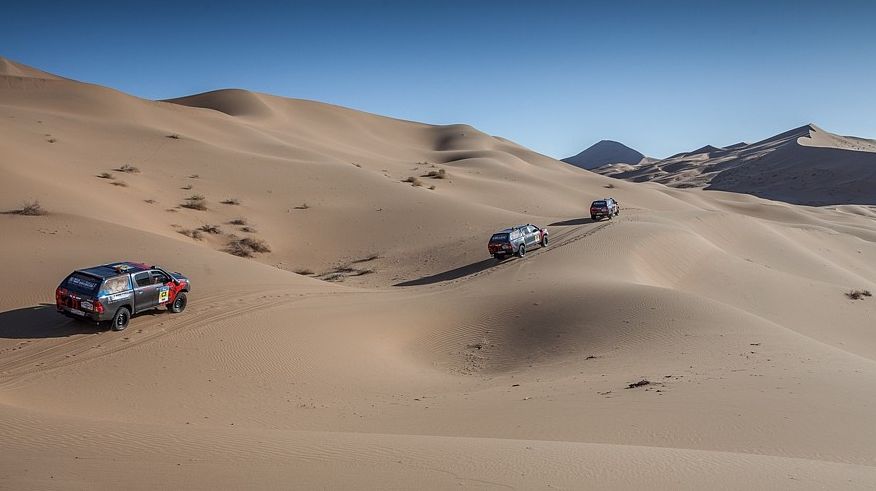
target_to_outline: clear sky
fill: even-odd
[[[473,1],[416,2],[412,1],[343,2],[134,2],[24,2],[0,7],[0,55],[62,76],[109,86],[140,97],[157,99],[231,87],[322,101],[401,118],[438,124],[467,123],[491,134],[504,136],[553,157],[567,157],[602,139],[615,139],[656,158],[708,144],[727,145],[741,140],[754,141],[809,122],[837,133],[876,138],[876,1],[814,2],[807,1],[647,2]]]

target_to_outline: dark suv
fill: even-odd
[[[178,272],[170,273],[158,267],[136,262],[118,262],[74,271],[55,289],[56,307],[59,313],[75,319],[98,323],[111,321],[113,330],[120,331],[126,328],[132,315],[164,306],[172,312],[179,313],[185,309],[187,302],[187,294],[190,290],[190,280]]]
[[[590,207],[591,220],[597,220],[597,218],[606,217],[610,219],[614,216],[619,216],[619,205],[615,199],[611,198],[604,198],[600,200],[593,201]]]
[[[488,250],[497,260],[501,260],[512,254],[523,257],[527,250],[539,247],[547,247],[548,243],[548,231],[531,224],[527,224],[508,228],[500,231],[492,235],[488,244]]]

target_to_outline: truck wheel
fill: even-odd
[[[541,244],[543,248],[544,247],[547,247],[548,245],[549,240],[547,235],[543,235]]]
[[[526,250],[526,249],[524,244],[521,244],[518,249],[517,254],[518,257],[520,258],[524,257]]]
[[[610,213],[607,216],[607,217],[609,220],[613,219],[614,214]]]
[[[597,219],[596,215],[591,215],[591,219],[592,221],[596,221]]]
[[[178,293],[171,306],[170,311],[174,313],[180,313],[185,310],[187,303],[187,297],[185,292]]]
[[[128,325],[131,317],[130,310],[126,307],[122,307],[117,310],[114,316],[112,322],[112,331],[123,331]]]

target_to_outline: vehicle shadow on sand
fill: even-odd
[[[408,286],[416,286],[432,284],[456,279],[475,274],[501,264],[495,258],[489,258],[450,270],[432,275],[413,280],[397,283],[393,285],[401,287]]]
[[[52,338],[66,337],[77,334],[91,334],[108,329],[107,328],[67,318],[57,313],[55,305],[51,304],[40,304],[35,306],[0,312],[0,339],[19,339]]]
[[[588,217],[589,218],[580,218],[572,219],[551,223],[547,226],[571,226],[588,224],[593,223],[597,223],[599,220],[594,220]]]

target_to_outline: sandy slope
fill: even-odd
[[[579,170],[463,125],[437,127],[365,114],[337,107],[240,91],[222,91],[166,102],[143,101],[114,91],[70,81],[24,78],[7,68],[0,80],[1,167],[0,209],[13,209],[26,199],[37,199],[52,213],[43,217],[0,214],[0,253],[7,279],[0,290],[0,487],[11,489],[178,488],[549,488],[872,488],[876,483],[876,428],[871,424],[876,376],[876,299],[849,300],[845,291],[876,288],[876,212],[866,206],[802,207],[740,195],[615,181]],[[59,318],[51,305],[54,286],[69,269],[120,258],[149,260],[188,273],[196,286],[185,314],[140,315],[123,334],[100,331]],[[484,254],[486,234],[511,222],[549,224],[551,247],[498,265]],[[244,215],[273,251],[248,260],[221,252],[230,233],[246,234],[226,221]],[[623,204],[622,216],[597,224],[584,217],[589,200],[609,192]],[[322,273],[349,263],[349,269],[374,272],[327,282],[290,272],[303,267]],[[197,242],[175,230],[219,223],[224,233]],[[141,168],[138,174],[113,173],[127,188],[94,177],[125,162]],[[415,188],[401,179],[444,168],[448,176]],[[194,191],[207,196],[206,212],[174,207]],[[645,377],[652,385],[626,389]],[[233,196],[241,205],[219,204]]]
[[[872,205],[876,204],[876,141],[832,134],[810,124],[752,144],[740,143],[724,147],[705,146],[694,151],[677,154],[662,160],[637,163],[607,163],[594,170],[601,174],[637,182],[652,181],[680,188],[701,187],[709,189],[739,192],[798,204],[829,205],[850,203]]]

